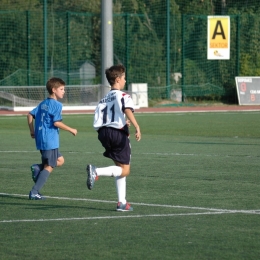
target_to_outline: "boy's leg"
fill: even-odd
[[[122,168],[118,166],[113,166],[98,168],[93,165],[87,165],[86,172],[87,170],[87,180],[86,182],[88,189],[92,190],[94,186],[95,181],[97,180],[99,176],[117,177],[121,175],[122,173]]]
[[[87,165],[86,172],[87,170],[87,181],[86,183],[89,190],[93,189],[94,184],[96,180],[97,180],[99,176],[118,177],[126,177],[130,172],[130,165],[127,165],[119,163],[115,161],[113,162],[117,165],[115,166],[113,166],[98,168],[93,165]]]
[[[133,209],[130,205],[126,200],[126,175],[127,177],[130,173],[130,164],[123,164],[116,162],[115,163],[116,165],[121,167],[122,169],[122,173],[120,177],[116,177],[116,185],[118,197],[118,201],[116,210],[119,211],[133,211]]]
[[[118,201],[116,210],[119,211],[133,211],[133,209],[130,204],[126,201],[126,177],[116,177],[116,185],[118,197]]]
[[[126,177],[116,177],[115,180],[117,192],[118,198],[118,202],[121,202],[122,204],[126,204]]]
[[[118,197],[118,202],[121,202],[122,204],[126,204],[126,175],[127,177],[130,173],[130,164],[122,164],[118,162],[114,161],[115,164],[122,169],[122,173],[120,177],[116,177],[116,186]]]
[[[109,158],[113,160],[116,166],[112,166],[100,168],[98,168],[92,165],[87,165],[87,170],[88,176],[87,181],[87,185],[90,190],[93,188],[96,177],[101,176],[107,176],[116,177],[116,183],[118,198],[117,211],[128,211],[133,210],[130,206],[126,201],[126,179],[125,177],[129,175],[130,171],[131,147],[129,139],[127,135],[123,131],[116,129],[103,127],[98,132],[98,138],[102,145],[105,149],[104,156]],[[121,163],[117,162],[120,161]]]
[[[100,168],[95,167],[95,172],[97,176],[101,176],[118,177],[125,177],[129,175],[130,171],[130,165],[127,165],[119,163],[115,161],[114,160],[115,166],[104,167]]]
[[[43,165],[41,164],[34,164],[32,165],[31,166],[31,172],[33,181],[36,182],[39,174],[41,171],[42,169],[43,171]]]
[[[95,169],[97,176],[103,176],[116,177],[121,176],[122,172],[122,168],[119,166],[111,166],[107,167],[97,168]]]
[[[133,211],[133,209],[130,205],[126,200],[126,177],[124,176],[122,177],[124,171],[125,174],[130,172],[130,165],[121,165],[124,166],[123,169],[119,166],[114,166],[115,167],[120,168],[120,172],[118,170],[118,174],[121,172],[121,176],[115,176],[117,193],[118,197],[118,201],[116,210],[119,211]],[[109,176],[113,177],[114,175],[115,174],[111,174],[112,169],[116,169],[113,166],[100,168],[96,168],[95,166],[91,165],[87,165],[87,169],[86,169],[88,174],[87,181],[87,186],[90,190],[93,189],[94,184],[97,177],[100,176]],[[97,169],[99,173],[98,175],[97,173]],[[111,173],[107,174],[107,171]]]
[[[40,173],[38,178],[34,186],[32,187],[31,194],[34,195],[38,194],[39,192],[47,181],[48,177],[49,177],[50,173],[47,169],[44,168]]]
[[[61,162],[64,162],[64,160],[60,153],[59,153],[58,149],[52,149],[54,150],[41,151],[42,157],[42,163],[44,164],[44,168],[39,174],[36,182],[29,194],[29,199],[34,200],[38,200],[45,199],[39,193],[39,192],[47,181],[48,178],[54,167],[56,167],[60,159]]]
[[[55,166],[59,167],[63,165],[64,163],[64,157],[60,154],[58,155],[60,155],[57,160],[57,165]]]

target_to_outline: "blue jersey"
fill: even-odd
[[[53,124],[58,121],[62,121],[62,115],[61,117],[62,108],[62,104],[56,100],[51,98],[47,98],[40,103],[37,107],[33,109],[30,113],[35,119],[35,136],[36,148],[39,150],[50,150],[54,149],[59,148],[59,128]]]

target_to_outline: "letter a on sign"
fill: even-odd
[[[230,17],[228,16],[208,16],[208,36],[207,34],[208,42],[207,55],[208,59],[215,60],[226,59],[230,59]]]

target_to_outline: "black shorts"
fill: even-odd
[[[57,162],[58,158],[62,156],[59,152],[59,150],[57,149],[54,149],[50,150],[40,150],[42,157],[42,163],[43,165],[47,164],[47,165],[52,167],[53,168],[57,166]]]
[[[98,138],[102,145],[105,149],[104,156],[112,159],[113,160],[122,164],[128,165],[130,164],[131,154],[131,148],[129,139],[125,131],[119,129],[108,127],[103,127],[99,129],[98,134]]]

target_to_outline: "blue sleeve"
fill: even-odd
[[[53,105],[51,111],[52,116],[53,114],[53,122],[62,121],[62,104],[60,102],[56,101]]]
[[[37,112],[38,108],[39,107],[35,107],[34,109],[29,112],[29,114],[31,114],[35,120],[35,116]]]

